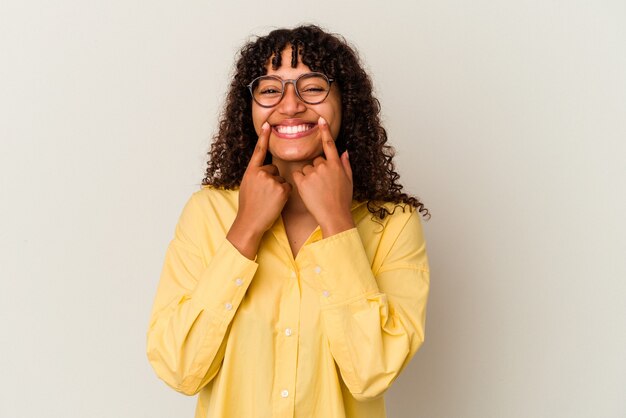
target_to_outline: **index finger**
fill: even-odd
[[[340,160],[335,144],[334,140],[330,132],[328,124],[324,118],[320,117],[318,123],[321,134],[324,153],[327,160]]]
[[[258,140],[253,153],[251,157],[249,162],[248,167],[259,167],[263,166],[265,158],[269,140],[270,129],[269,128],[269,123],[265,122],[262,126],[261,130],[261,134],[259,135]]]

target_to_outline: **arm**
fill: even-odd
[[[241,182],[236,216],[234,220],[218,219],[210,226],[207,221],[207,209],[214,212],[210,216],[217,218],[224,214],[218,203],[203,211],[192,198],[185,208],[176,229],[175,237],[168,249],[161,279],[153,309],[147,344],[148,357],[158,376],[175,389],[186,394],[195,394],[211,380],[218,372],[224,356],[229,327],[258,267],[254,261],[262,235],[273,223],[280,214],[292,187],[279,175],[277,167],[263,164],[268,146],[270,129],[267,121],[263,126],[254,151]],[[226,226],[231,226],[227,234],[222,229]]]
[[[356,399],[365,400],[377,397],[385,391],[408,363],[424,340],[425,313],[429,284],[429,271],[419,217],[415,211],[411,213],[391,215],[371,266],[357,229],[351,229],[325,239],[311,245],[313,257],[320,267],[319,284],[323,290],[320,299],[323,330],[328,339],[331,351],[346,385]]]
[[[195,394],[217,374],[223,359],[229,326],[256,271],[257,264],[245,257],[225,238],[216,238],[214,244],[207,239],[211,229],[203,220],[205,216],[192,196],[183,211],[176,229],[175,236],[168,249],[151,317],[147,338],[147,350],[148,358],[158,376],[176,390],[189,395]],[[210,257],[202,256],[201,247],[209,249]],[[216,230],[215,234],[224,233]]]

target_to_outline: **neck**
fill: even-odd
[[[292,187],[292,190],[288,199],[283,209],[283,213],[300,214],[307,214],[309,213],[303,201],[293,180],[293,173],[297,171],[301,171],[304,166],[310,164],[310,162],[295,162],[273,161],[273,164],[277,166],[280,176],[284,178]]]

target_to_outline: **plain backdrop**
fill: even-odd
[[[376,1],[254,2],[93,0],[48,2],[7,0],[0,4],[0,417],[161,418],[192,417],[196,400],[174,392],[155,376],[144,354],[146,328],[166,247],[185,201],[199,186],[236,53],[244,42],[277,27],[313,22],[343,35],[356,47],[373,78],[403,184],[425,202],[434,216],[425,225],[432,272],[425,345],[386,395],[390,418],[443,418],[626,417],[626,385],[626,5],[624,1]]]

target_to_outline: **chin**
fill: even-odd
[[[323,148],[319,139],[315,138],[314,142],[306,141],[302,141],[298,143],[295,141],[291,143],[283,141],[279,139],[272,144],[270,141],[269,151],[275,159],[287,162],[309,162],[323,154]]]
[[[312,152],[308,153],[296,152],[283,152],[280,151],[276,152],[272,152],[273,159],[288,162],[310,162],[314,159],[323,154],[320,152]]]

